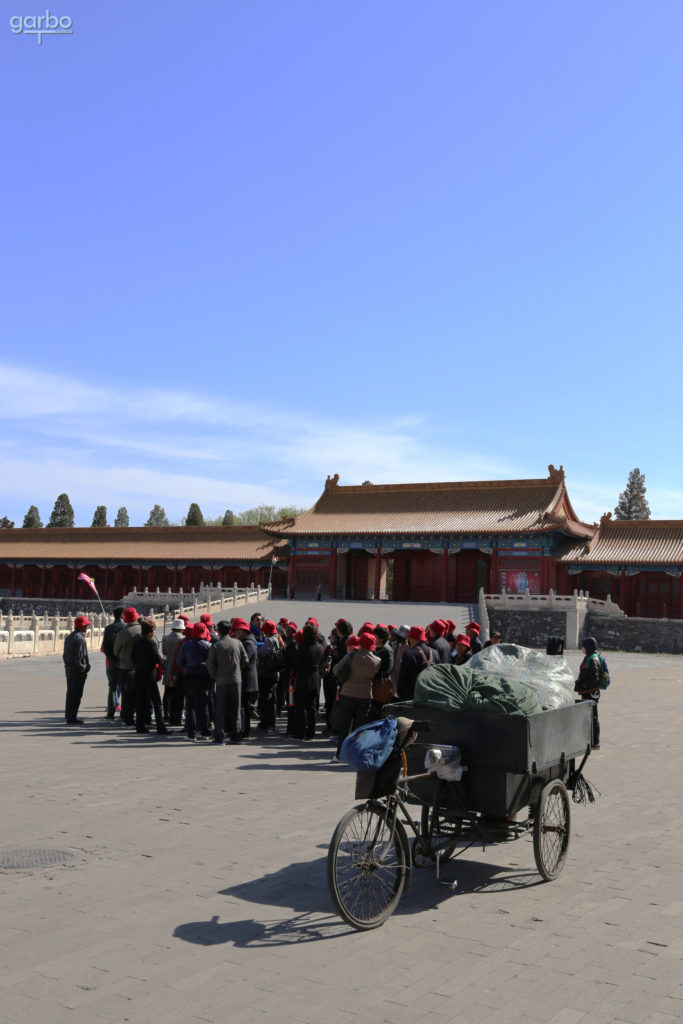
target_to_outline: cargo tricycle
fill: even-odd
[[[362,931],[380,926],[394,912],[404,891],[409,891],[412,869],[434,863],[438,881],[440,864],[477,843],[483,847],[531,835],[536,866],[544,881],[556,879],[565,864],[570,838],[570,792],[579,803],[593,795],[581,772],[591,751],[592,701],[583,702],[529,716],[415,707],[411,702],[388,705],[384,712],[406,723],[390,756],[375,776],[369,798],[349,810],[338,823],[331,840],[327,862],[328,885],[336,910],[347,923]],[[440,777],[436,770],[425,771],[425,755],[430,751],[440,756],[443,748],[458,748],[463,770],[459,780]]]

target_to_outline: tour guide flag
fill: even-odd
[[[89,585],[96,595],[102,609],[103,614],[106,614],[100,597],[95,584],[94,578],[90,577],[86,574],[82,572],[78,577],[78,581],[82,581]]]
[[[80,573],[77,580],[87,583],[96,594],[98,593],[95,584],[94,578],[90,577],[84,573]]]

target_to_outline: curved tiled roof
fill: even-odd
[[[641,564],[683,566],[683,520],[657,520],[619,521],[603,517],[595,537],[587,542],[567,544],[556,556],[560,562],[576,564],[619,564],[626,565]]]
[[[0,530],[0,560],[67,560],[85,563],[89,561],[204,561],[269,561],[274,551],[286,556],[287,546],[266,535],[259,526],[211,527],[173,527],[88,528],[53,528]]]
[[[313,507],[297,519],[284,524],[268,524],[266,531],[285,536],[356,534],[463,534],[541,532],[558,529],[584,537],[592,535],[595,528],[579,522],[566,495],[563,471],[551,468],[547,479],[525,480],[382,485],[338,486],[338,477],[328,478],[324,492]]]

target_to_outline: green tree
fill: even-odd
[[[3,516],[0,520],[0,529],[9,529],[15,527],[15,523],[8,518],[7,516]]]
[[[204,526],[204,517],[198,504],[193,502],[190,506],[185,521],[185,526]]]
[[[92,527],[107,527],[107,510],[106,506],[98,505],[93,516]]]
[[[129,527],[130,524],[129,517],[126,507],[120,507],[117,512],[114,523],[114,527]]]
[[[62,493],[56,500],[50,519],[48,523],[48,527],[74,527],[75,522],[74,512],[67,493]]]
[[[276,517],[274,506],[264,505],[260,505],[255,508],[246,510],[235,517],[236,524],[241,525],[254,525],[266,522],[274,521]]]
[[[148,519],[144,525],[148,527],[161,527],[170,525],[165,509],[158,504],[155,504],[151,510]]]
[[[233,511],[227,508],[223,517],[222,524],[224,526],[233,526],[235,523],[235,517]]]
[[[296,518],[304,513],[308,509],[294,506],[286,506],[277,510],[276,519],[280,520],[281,519]]]
[[[614,512],[616,520],[649,520],[651,516],[649,505],[645,497],[646,490],[645,485],[645,476],[640,471],[637,467],[630,472],[625,490],[620,494],[618,503]]]
[[[40,514],[38,509],[35,505],[31,505],[25,515],[22,528],[43,528],[43,524],[40,518]]]

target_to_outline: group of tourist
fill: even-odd
[[[456,634],[454,621],[439,619],[424,627],[365,622],[355,634],[351,622],[340,617],[327,638],[321,637],[318,620],[311,615],[301,627],[285,616],[276,623],[256,611],[248,621],[240,616],[214,624],[210,615],[204,613],[196,624],[180,614],[158,644],[154,620],[140,616],[134,607],[114,609],[114,621],[105,628],[102,644],[108,681],[106,720],[148,734],[153,720],[158,735],[183,727],[188,741],[210,740],[218,744],[243,742],[254,730],[274,734],[279,717],[286,718],[285,734],[302,742],[314,739],[320,706],[324,705],[325,730],[338,741],[334,761],[338,760],[341,743],[351,729],[381,715],[385,703],[412,699],[417,677],[424,666],[441,663],[462,665],[481,647],[479,623],[471,621],[463,634]],[[77,714],[90,665],[84,636],[91,623],[80,615],[64,644],[64,660],[67,680],[66,721],[68,725],[83,724]],[[501,635],[494,633],[486,644],[498,643]]]

